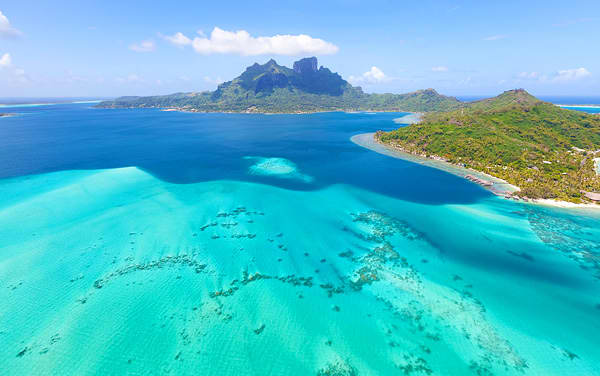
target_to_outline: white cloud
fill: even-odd
[[[5,72],[5,76],[9,83],[16,84],[25,84],[31,81],[28,75],[26,74],[24,69],[18,67],[13,65],[12,60],[10,53],[4,53],[0,58],[0,71]]]
[[[587,77],[592,73],[585,68],[581,67],[582,68],[560,70],[552,74],[546,74],[534,71],[528,72],[522,72],[518,74],[515,78],[517,82],[526,80],[531,81],[535,81],[543,83],[563,83],[575,81],[580,80]]]
[[[146,40],[139,43],[130,45],[129,49],[136,52],[151,52],[155,50],[155,44],[153,40]]]
[[[447,72],[448,70],[448,68],[444,66],[435,66],[437,67],[433,67],[430,69],[434,72]]]
[[[581,67],[581,68],[561,70],[556,73],[554,80],[560,82],[566,82],[578,80],[589,76],[592,74],[585,68]]]
[[[363,75],[367,81],[376,82],[380,82],[385,80],[386,76],[383,71],[382,71],[378,68],[374,66],[370,69],[370,70],[364,73]]]
[[[179,33],[169,37],[164,38],[179,46],[184,46],[190,43],[195,51],[201,54],[207,55],[216,53],[223,54],[237,54],[246,56],[261,55],[291,55],[314,54],[335,54],[339,49],[337,46],[329,42],[302,34],[298,35],[282,35],[253,37],[246,30],[232,31],[228,31],[215,27],[209,37],[204,36],[202,32],[198,32],[199,35],[192,40],[183,34]]]
[[[354,84],[359,84],[363,83],[372,84],[384,82],[389,80],[390,78],[384,74],[382,70],[375,66],[372,66],[370,70],[357,77],[358,76],[350,76],[349,81]]]
[[[7,17],[0,11],[0,37],[17,37],[21,35],[22,33],[11,25]]]
[[[494,36],[490,36],[483,39],[486,41],[495,41],[499,40],[504,39],[508,36],[504,35],[492,35]]]
[[[12,65],[12,61],[11,56],[9,53],[4,53],[0,59],[0,68],[7,68],[11,66]]]
[[[192,44],[192,40],[180,32],[178,32],[172,36],[163,36],[164,39],[175,45],[179,47],[184,47],[184,46]]]
[[[224,82],[224,81],[221,77],[217,76],[216,78],[213,78],[209,76],[206,76],[203,78],[205,82],[215,85],[218,85]]]

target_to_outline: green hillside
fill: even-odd
[[[161,108],[175,108],[190,111],[213,112],[256,112],[289,113],[328,111],[406,111],[417,112],[444,111],[458,108],[463,104],[455,98],[441,95],[432,89],[423,90],[406,94],[365,94],[360,87],[354,87],[337,74],[324,67],[317,68],[317,59],[313,57],[295,61],[293,68],[278,65],[273,59],[262,65],[256,63],[248,68],[238,77],[222,84],[213,92],[178,93],[169,95],[144,97],[122,97],[112,101],[102,102],[97,106],[107,108],[133,108],[138,107]]]
[[[458,163],[503,179],[521,188],[520,195],[532,198],[549,198],[577,202],[585,201],[584,192],[600,192],[600,178],[594,170],[594,156],[600,157],[600,116],[564,109],[539,100],[523,90],[512,90],[490,99],[471,103],[460,109],[453,111],[427,114],[422,122],[387,133],[380,132],[376,135],[380,141],[390,144],[412,153],[430,156],[439,156],[453,163]]]

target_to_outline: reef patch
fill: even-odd
[[[272,158],[253,156],[247,156],[243,159],[254,162],[248,169],[248,173],[252,175],[275,177],[285,179],[292,179],[301,181],[307,183],[313,182],[314,178],[311,176],[301,173],[295,163],[285,158],[273,157]]]

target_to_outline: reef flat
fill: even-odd
[[[431,205],[399,200],[340,183],[312,191],[295,191],[257,183],[221,180],[189,184],[169,184],[137,168],[67,171],[0,180],[0,330],[1,362],[7,374],[94,374],[345,375],[400,374],[529,375],[600,374],[596,332],[600,328],[598,290],[600,274],[598,217],[580,216],[489,198],[472,205]],[[268,172],[301,173],[292,160],[267,160]],[[265,165],[263,159],[249,161]]]

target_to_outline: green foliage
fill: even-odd
[[[279,65],[272,59],[263,65],[255,64],[249,67],[239,77],[220,85],[215,92],[193,93],[178,93],[170,95],[143,97],[120,97],[113,101],[102,102],[97,106],[108,108],[129,108],[138,107],[161,108],[176,108],[191,111],[214,112],[260,112],[285,113],[331,111],[410,111],[415,112],[444,111],[458,108],[462,105],[456,98],[439,95],[435,90],[429,89],[406,94],[365,94],[360,87],[353,87],[339,75],[323,67],[316,69],[316,58],[307,58],[295,63],[295,70]]]
[[[568,110],[540,101],[523,90],[507,91],[496,98],[471,103],[461,109],[447,112],[427,114],[422,122],[390,132],[377,134],[380,140],[397,146],[409,152],[442,157],[450,162],[463,164],[474,169],[499,177],[521,188],[521,195],[533,198],[551,198],[580,203],[583,197],[582,191],[600,191],[600,179],[594,171],[593,160],[595,151],[600,150],[600,116]]]

